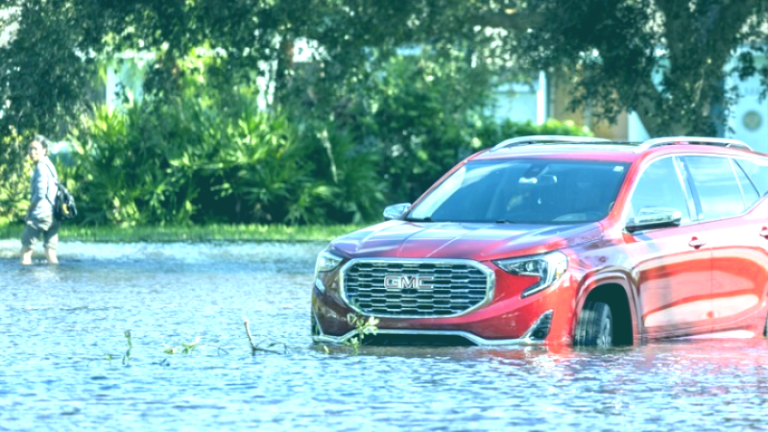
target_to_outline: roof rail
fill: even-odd
[[[554,135],[533,135],[531,136],[524,136],[512,138],[503,141],[491,148],[491,151],[495,151],[503,148],[542,143],[597,143],[610,142],[610,140],[601,138],[578,136]]]
[[[675,137],[666,137],[650,139],[640,144],[635,150],[635,152],[642,152],[655,147],[683,143],[699,145],[712,145],[724,147],[731,147],[753,151],[753,149],[747,144],[741,141],[733,139],[685,136],[677,136]]]

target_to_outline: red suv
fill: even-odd
[[[393,205],[384,210],[387,221],[336,239],[317,258],[312,299],[312,326],[316,341],[343,342],[356,335],[348,316],[379,318],[378,331],[372,341],[493,345],[528,343],[565,343],[590,346],[628,345],[650,339],[692,337],[752,337],[765,335],[768,310],[768,199],[768,158],[736,140],[694,137],[659,138],[637,144],[578,137],[538,136],[511,139],[462,160],[413,204]]]

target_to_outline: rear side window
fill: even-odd
[[[693,188],[698,197],[697,208],[700,213],[698,220],[715,220],[735,216],[745,211],[745,205],[736,175],[728,158],[722,157],[698,156],[686,156],[685,160],[693,182]]]
[[[630,201],[630,210],[626,220],[634,219],[635,215],[645,208],[665,208],[679,210],[683,216],[681,220],[682,223],[690,222],[690,215],[687,199],[678,175],[673,158],[669,157],[654,162],[645,169],[638,180]]]
[[[746,207],[750,207],[760,199],[760,195],[753,184],[742,169],[741,167],[734,163],[734,170],[736,174],[744,199]]]
[[[764,196],[768,191],[768,162],[759,163],[752,160],[742,159],[735,159],[736,163],[742,168],[759,192],[760,196]]]

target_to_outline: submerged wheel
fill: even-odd
[[[766,318],[766,325],[764,331],[764,336],[768,337],[768,315]]]
[[[310,321],[311,319],[310,327],[310,331],[311,337],[315,338],[316,337],[321,335],[322,333],[320,328],[319,327],[317,319],[315,314],[313,310],[310,314]]]
[[[609,347],[613,346],[613,334],[614,332],[613,319],[610,306],[602,302],[595,302],[587,301],[584,305],[582,312],[579,318],[574,336],[574,345],[579,346],[584,346]]]

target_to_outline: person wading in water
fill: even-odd
[[[31,202],[25,217],[25,229],[22,236],[21,265],[31,265],[34,245],[42,234],[44,242],[45,256],[49,264],[58,264],[57,254],[59,221],[54,220],[53,205],[57,192],[57,178],[56,169],[48,157],[49,145],[49,140],[41,136],[36,136],[31,142],[29,148],[29,156],[34,165],[34,169],[31,182]]]

